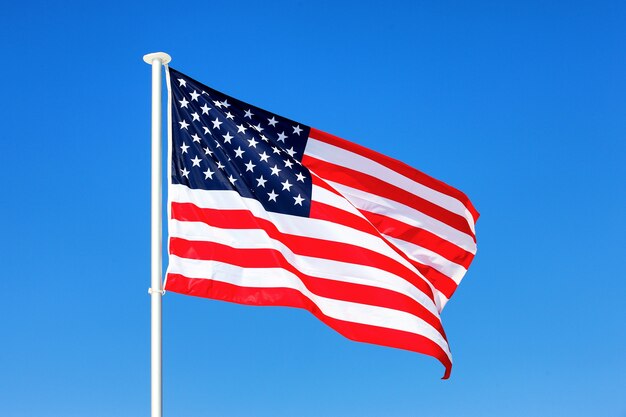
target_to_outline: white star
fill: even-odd
[[[283,186],[282,190],[285,190],[290,191],[290,188],[294,185],[288,182],[290,181],[286,180],[285,182],[281,183]]]
[[[293,147],[290,147],[292,148],[286,150],[286,152],[290,155],[288,156],[293,157],[295,154],[296,153],[293,149]]]
[[[257,183],[257,187],[265,187],[265,183],[268,181],[264,179],[263,175],[261,175],[259,179],[258,177],[256,180],[258,184]]]
[[[278,134],[278,138],[277,140],[284,143],[286,138],[287,138],[287,135],[284,134],[284,132]]]
[[[297,181],[299,181],[304,182],[305,176],[300,173],[299,173],[295,176],[297,177]]]
[[[221,124],[224,122],[219,121],[219,120],[216,116],[216,118],[213,122],[212,120],[213,126],[214,129],[219,129]]]
[[[260,136],[263,141],[268,142],[269,142],[269,139],[263,135],[261,134]]]
[[[285,161],[284,159],[285,167],[286,167],[291,169],[293,165],[293,164],[290,160],[286,159]]]
[[[224,169],[225,167],[219,160],[217,163],[217,168],[220,169]]]
[[[180,146],[181,149],[183,154],[186,153],[187,153],[187,149],[190,147],[183,142],[182,146]]]
[[[271,175],[274,175],[279,176],[279,172],[281,171],[277,166],[276,164],[271,170],[272,171]]]
[[[190,103],[186,100],[187,99],[183,97],[183,100],[179,100],[180,104],[180,107],[183,108],[187,108],[188,103]]]
[[[205,175],[205,179],[213,179],[213,174],[215,174],[216,173],[209,168],[207,168],[207,170],[203,172]]]
[[[207,134],[212,135],[212,134],[209,129],[208,127],[204,126],[203,125],[204,134]]]
[[[261,132],[263,129],[260,124],[260,123],[256,125],[251,125],[256,131]]]
[[[228,179],[231,183],[233,186],[237,180],[238,179],[235,179],[231,174]]]
[[[195,112],[191,114],[193,118],[192,122],[193,121],[199,121],[200,119],[200,118],[197,112]]]
[[[254,115],[251,111],[251,109],[249,109],[245,111],[245,113],[244,117],[252,118],[253,114]]]
[[[191,100],[194,101],[198,101],[198,97],[201,95],[194,90],[194,92],[190,94],[191,96]]]
[[[300,135],[300,133],[304,130],[298,125],[293,127],[293,133],[299,135]]]
[[[186,81],[184,79],[180,78],[178,79],[179,83],[179,87],[181,86],[185,86],[186,88]]]
[[[227,108],[231,106],[227,101],[227,99],[225,99],[222,103],[223,106]]]
[[[216,107],[220,108],[224,105],[218,100],[214,100],[213,102]]]
[[[187,178],[188,178],[189,173],[190,172],[186,170],[186,168],[181,169],[183,170],[179,170],[181,171],[181,175]]]
[[[230,135],[230,131],[229,133],[228,131],[226,135],[223,135],[224,139],[224,142],[227,143],[231,143],[231,141],[233,137],[233,136]]]
[[[204,114],[208,114],[208,113],[210,109],[206,103],[205,103],[203,107],[201,107],[203,115]]]
[[[181,131],[183,129],[187,129],[189,125],[185,120],[181,120],[183,121],[179,122]]]
[[[241,148],[240,146],[235,150],[236,156],[237,157],[242,158],[242,156],[244,152]]]
[[[221,144],[216,140],[215,139],[216,147],[216,148],[220,148],[221,146]]]
[[[255,147],[256,149],[256,146],[258,143],[254,138],[253,136],[251,139],[248,139],[249,145],[247,146],[251,147]]]
[[[208,155],[213,155],[213,152],[208,148],[210,147],[205,147],[204,150],[205,154]]]
[[[236,125],[238,129],[238,132],[236,133],[245,133],[245,132],[247,129],[243,124],[241,125]]]
[[[273,115],[272,118],[268,119],[267,119],[270,126],[274,127],[276,125],[277,121]]]
[[[271,192],[272,193],[268,193],[269,199],[268,201],[272,201],[277,202],[276,197],[279,195],[275,193],[273,189]]]
[[[269,157],[269,155],[267,155],[265,151],[261,154],[259,154],[260,158],[261,161],[266,162],[267,162],[267,161]]]
[[[191,160],[193,164],[192,166],[198,166],[198,167],[200,166],[200,162],[202,161],[198,156],[194,156],[196,157]]]
[[[193,141],[194,142],[200,143],[201,142],[201,138],[196,134],[195,134],[192,135]]]
[[[304,197],[303,199],[299,193],[297,197],[292,197],[296,200],[295,201],[294,205],[298,205],[302,206],[302,201],[304,201]]]
[[[256,165],[252,163],[251,159],[246,165],[245,163],[246,168],[246,172],[249,171],[253,172],[253,169]]]
[[[234,116],[229,112],[224,113],[226,114],[226,118],[229,119],[233,120],[234,118]]]
[[[280,148],[279,148],[275,146],[273,147],[272,148],[273,153],[278,154],[282,153],[281,152]]]

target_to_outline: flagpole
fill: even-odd
[[[151,286],[149,290],[151,297],[151,417],[162,417],[162,297],[163,293],[162,282],[162,75],[162,66],[171,61],[171,57],[167,53],[157,52],[144,55],[143,60],[152,66],[152,113],[151,136]]]

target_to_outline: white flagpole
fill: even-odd
[[[162,297],[163,293],[162,282],[162,76],[162,66],[170,62],[171,58],[168,54],[161,52],[147,54],[143,57],[144,61],[152,66],[152,109],[151,142],[151,286],[149,290],[151,297],[151,417],[162,417]]]

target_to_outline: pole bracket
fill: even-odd
[[[149,287],[148,292],[151,296],[154,293],[158,293],[162,296],[165,295],[166,291],[164,289],[160,290],[156,290],[152,288],[150,288]]]

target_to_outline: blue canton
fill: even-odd
[[[309,216],[312,185],[310,172],[301,163],[310,127],[247,104],[208,87],[175,70],[170,68],[172,132],[172,183],[185,185],[193,189],[216,190],[236,190],[241,196],[258,200],[267,211],[302,216]]]

